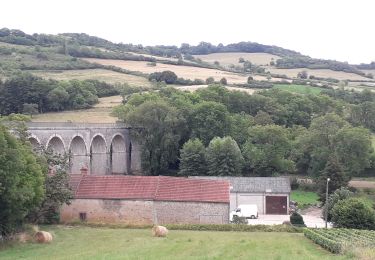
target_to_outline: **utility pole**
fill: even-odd
[[[325,208],[325,228],[327,229],[328,213],[328,190],[330,178],[327,178],[326,189],[326,193]]]

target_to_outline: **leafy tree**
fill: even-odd
[[[336,227],[342,228],[363,229],[370,229],[375,230],[375,211],[368,205],[362,201],[356,198],[347,198],[349,199],[341,200],[336,203],[332,210],[332,221]]]
[[[32,118],[32,115],[38,114],[38,105],[36,104],[30,104],[26,103],[24,104],[23,105],[23,113],[27,115],[30,115]]]
[[[224,77],[220,79],[220,84],[225,86],[226,84],[227,86],[227,79]]]
[[[205,148],[202,142],[198,139],[191,139],[184,144],[181,150],[180,168],[179,175],[187,176],[191,176],[198,175],[198,176],[207,174],[207,168],[205,156]]]
[[[308,77],[308,75],[306,71],[302,71],[298,73],[297,76],[299,78],[303,79],[307,79]]]
[[[335,137],[335,153],[339,162],[343,167],[343,168],[350,176],[354,176],[360,174],[365,168],[370,166],[370,160],[373,150],[371,142],[371,136],[370,132],[366,129],[362,128],[357,128],[347,127],[340,130]]]
[[[243,113],[238,113],[230,115],[230,135],[237,143],[240,147],[246,142],[248,135],[249,128],[254,125],[254,118],[251,116],[242,112]]]
[[[22,143],[10,134],[5,127],[0,126],[0,224],[0,235],[7,235],[16,229],[19,225],[23,223],[25,217],[34,207],[38,206],[44,196],[44,190],[43,186],[44,178],[41,167],[38,163],[30,147]]]
[[[306,154],[306,157],[300,158],[305,162],[298,161],[298,166],[309,170],[307,173],[313,176],[319,176],[324,169],[326,165],[328,158],[334,155],[335,151],[336,141],[335,143],[336,138],[335,138],[340,129],[341,129],[349,124],[336,114],[327,114],[327,115],[316,118],[312,121],[311,125],[305,135],[299,137],[297,146],[302,150],[300,154]]]
[[[238,63],[244,63],[245,61],[243,57],[240,57]]]
[[[233,176],[240,175],[242,170],[243,162],[243,158],[240,150],[236,142],[230,137],[225,137],[221,138],[216,136],[209,144],[206,154],[207,158],[208,172],[209,175],[218,176]]]
[[[161,72],[156,72],[152,73],[149,75],[149,79],[150,81],[155,80],[158,82],[164,82],[167,84],[171,84],[175,83],[178,77],[177,76],[174,72],[170,71],[165,71]]]
[[[247,83],[250,84],[251,84],[253,80],[254,80],[252,76],[249,76],[247,79]]]
[[[222,137],[229,133],[230,129],[229,130],[230,119],[229,114],[225,106],[219,103],[213,102],[201,102],[194,107],[194,109],[191,120],[192,137],[199,138],[206,145],[215,137]]]
[[[350,177],[346,175],[341,166],[335,157],[331,156],[328,161],[323,171],[319,177],[317,182],[318,192],[321,201],[325,201],[326,195],[326,186],[327,178],[331,178],[328,185],[329,189],[328,188],[329,194],[333,193],[337,190],[343,187],[347,187],[347,185],[350,179]]]
[[[375,102],[364,101],[364,102],[357,105],[352,105],[350,108],[349,121],[355,125],[361,125],[374,131],[375,131],[375,117],[373,116],[375,113]]]
[[[323,210],[323,216],[325,216],[325,213],[328,209],[328,221],[331,221],[332,215],[332,210],[336,203],[342,200],[349,199],[347,198],[353,197],[354,193],[349,190],[345,187],[341,187],[343,188],[338,189],[333,193],[329,195],[327,203],[325,203]]]
[[[249,129],[249,136],[243,148],[243,154],[245,159],[246,169],[248,171],[252,171],[254,174],[262,176],[271,176],[277,174],[291,173],[294,172],[295,168],[294,162],[290,159],[290,155],[292,147],[288,130],[280,126],[274,125],[270,125],[260,126],[258,125]]]
[[[260,125],[269,125],[274,124],[274,121],[273,121],[271,116],[268,113],[261,110],[260,111],[259,110],[254,118],[255,124]]]
[[[28,218],[32,223],[59,223],[59,215],[60,209],[63,204],[69,204],[73,196],[73,194],[68,184],[69,178],[68,174],[69,170],[69,159],[67,154],[63,155],[56,154],[51,151],[45,150],[40,156],[39,160],[44,167],[45,177],[45,197],[41,203],[29,213]]]
[[[60,111],[64,109],[69,99],[69,95],[67,91],[62,87],[58,87],[56,88],[55,88],[48,93],[47,98],[48,102],[49,110],[54,111]]]
[[[213,77],[208,77],[205,81],[206,84],[209,85],[214,83],[215,81]]]
[[[179,117],[176,109],[164,101],[157,98],[155,101],[146,101],[138,106],[136,107],[127,106],[121,111],[125,113],[119,115],[124,121],[135,129],[133,132],[134,136],[142,146],[142,166],[146,173],[152,175],[156,175],[165,174],[171,165],[175,164],[178,158],[179,143],[184,130],[185,120],[186,119]]]

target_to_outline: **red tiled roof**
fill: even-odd
[[[83,178],[77,190],[75,198],[91,198],[114,199],[153,199],[157,188],[157,178],[155,177],[146,178],[142,176],[93,176],[87,175],[83,177]]]
[[[161,176],[135,176],[117,175],[97,176],[89,175],[81,176],[81,180],[77,181],[78,178],[71,174],[71,185],[76,185],[75,194],[75,198],[86,199],[138,199],[147,200],[170,201],[210,202],[220,202],[229,203],[229,181],[218,181]]]
[[[77,190],[79,184],[82,178],[82,175],[80,174],[70,174],[69,177],[69,185],[73,192],[75,194]]]
[[[181,178],[161,176],[159,178],[159,187],[155,196],[155,200],[164,201],[189,201],[212,202],[229,202],[230,191],[229,186],[229,182],[225,181],[216,181],[196,179]]]

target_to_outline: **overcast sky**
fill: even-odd
[[[130,1],[120,0],[65,0],[61,1],[49,0],[1,0],[0,27],[23,30],[27,33],[45,33],[54,34],[66,32],[82,32],[101,37],[116,42],[130,43],[148,45],[179,45],[183,43],[197,44],[201,41],[226,44],[242,41],[249,41],[278,46],[298,51],[315,58],[334,59],[351,63],[368,63],[375,60],[375,1],[369,0],[231,0],[137,0]]]

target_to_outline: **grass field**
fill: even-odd
[[[71,121],[71,122],[94,123],[115,123],[117,120],[117,118],[110,115],[114,106],[121,104],[122,100],[122,96],[114,96],[110,97],[99,98],[99,103],[92,108],[91,109],[87,109],[71,111],[55,112],[45,113],[33,116],[32,121],[37,122],[66,122]]]
[[[304,85],[286,84],[285,85],[281,84],[278,84],[273,87],[279,89],[280,89],[296,93],[305,94],[318,94],[324,89],[320,88],[314,87]]]
[[[133,71],[137,71],[145,73],[150,73],[163,71],[170,70],[176,73],[178,77],[182,77],[186,79],[192,79],[190,80],[199,79],[204,80],[209,77],[213,77],[217,81],[224,77],[226,78],[229,84],[240,83],[247,83],[247,76],[229,72],[213,69],[202,68],[189,66],[182,66],[166,64],[159,63],[155,66],[147,66],[148,62],[140,61],[111,60],[107,59],[103,59],[85,58],[84,60],[101,64],[106,65],[111,65],[126,69]]]
[[[132,86],[151,87],[151,83],[147,79],[143,77],[127,74],[120,73],[108,70],[102,69],[87,69],[83,70],[70,70],[48,71],[29,71],[38,76],[45,78],[49,78],[57,80],[67,80],[76,79],[80,80],[93,79],[113,84],[118,83],[127,83]]]
[[[291,200],[296,201],[298,204],[298,206],[300,209],[308,207],[308,206],[317,204],[319,202],[318,199],[319,198],[317,194],[314,192],[310,192],[299,190],[293,190],[291,193]]]
[[[344,80],[348,79],[353,80],[362,80],[371,81],[369,79],[359,75],[352,73],[348,73],[340,71],[335,71],[327,69],[308,69],[304,68],[294,69],[285,69],[271,68],[267,68],[265,69],[271,72],[271,73],[283,75],[283,74],[289,76],[287,77],[296,78],[298,73],[302,71],[306,71],[307,72],[309,76],[313,75],[317,77],[328,78],[332,78],[340,80]]]
[[[261,65],[269,65],[273,57],[274,61],[281,58],[279,56],[266,53],[250,53],[234,52],[232,53],[215,53],[204,55],[194,55],[195,58],[199,58],[203,61],[211,63],[213,63],[217,61],[222,65],[227,66],[232,64],[235,65],[241,65],[239,62],[239,58],[244,58],[244,60],[247,60],[254,64]]]
[[[167,238],[156,238],[151,236],[150,230],[140,229],[120,229],[52,226],[45,228],[53,233],[54,241],[50,244],[36,244],[32,243],[18,244],[0,250],[0,259],[4,260],[17,259],[113,259],[346,259],[346,256],[336,256],[322,249],[306,238],[300,233],[224,232],[190,231],[171,231]]]

